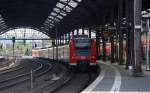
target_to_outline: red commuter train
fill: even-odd
[[[95,39],[88,38],[88,36],[84,35],[80,35],[78,36],[73,36],[70,40],[70,41],[69,45],[58,46],[58,59],[61,60],[67,60],[69,65],[72,66],[82,65],[87,66],[87,65],[91,66],[95,66],[97,65],[96,58],[96,43]],[[32,56],[35,57],[40,57],[53,59],[53,57],[55,60],[56,56],[56,47],[52,48],[38,49],[33,49],[32,52]],[[54,57],[52,56],[54,55]]]
[[[83,35],[81,36],[74,36],[70,41],[69,48],[70,46],[70,65],[80,65],[84,64],[84,65],[86,64],[91,65],[95,65],[97,64],[96,59],[96,43],[95,39],[88,38],[88,37]]]

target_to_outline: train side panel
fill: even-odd
[[[91,48],[91,52],[90,65],[96,65],[97,64],[96,59],[96,40],[94,38],[92,41]]]

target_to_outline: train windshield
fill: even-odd
[[[91,39],[74,39],[75,47],[83,48],[86,47],[90,47],[91,45]]]
[[[74,39],[75,47],[75,49],[76,53],[75,51],[76,56],[89,56],[91,52],[91,39],[87,38],[81,38],[83,39],[79,38],[78,39]]]
[[[75,54],[77,55],[75,56],[90,56],[91,51],[90,48],[76,48]]]

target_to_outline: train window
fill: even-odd
[[[75,55],[78,56],[89,56],[91,52],[91,49],[87,47],[85,48],[76,48],[75,51]]]
[[[91,39],[82,39],[78,38],[80,39],[74,39],[75,47],[90,47],[91,45]]]
[[[74,39],[74,42],[77,43],[90,43],[90,39]]]

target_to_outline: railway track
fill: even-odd
[[[0,73],[0,83],[2,80],[7,79],[9,77],[9,78],[12,78],[17,76],[29,72],[32,68],[34,69],[37,68],[41,64],[37,63],[34,66],[33,63],[30,63],[25,61],[25,62],[24,61],[23,62],[21,62],[22,64],[20,64],[19,66],[16,66],[16,67],[11,68],[11,69],[7,70]],[[30,66],[31,65],[31,66]],[[29,66],[30,66],[30,67]]]
[[[21,66],[17,68],[13,68],[11,72],[7,71],[4,73],[1,74],[5,76],[6,76],[11,74],[16,72],[17,73],[16,76],[11,77],[0,80],[0,93],[78,93],[82,90],[93,81],[96,77],[97,73],[90,71],[85,72],[81,72],[75,69],[71,69],[71,70],[63,64],[55,62],[52,60],[38,59],[36,59],[31,60],[27,60],[30,61],[30,64],[21,64],[25,66]],[[33,84],[33,88],[31,88],[31,82],[30,72],[31,68],[33,71],[33,80],[34,78]],[[29,70],[22,71],[25,73],[20,74],[20,71],[19,74],[17,72],[24,69],[27,69],[27,66]],[[1,76],[0,77],[1,79]]]
[[[19,70],[23,69],[25,66],[26,65],[20,65],[22,64],[15,66],[5,70],[0,71],[0,75],[6,74]]]
[[[71,79],[65,84],[63,85],[65,86],[62,86],[51,92],[48,93],[79,93],[91,83],[94,81],[97,76],[97,73],[94,71],[85,71],[87,72],[74,71]]]
[[[25,67],[27,64],[23,64],[25,63],[24,60],[24,59],[20,62],[21,61],[16,62],[19,63],[19,64],[10,68],[0,71],[0,75],[7,74],[13,72],[17,70],[19,70]]]
[[[20,68],[15,68],[9,71],[6,71],[2,73],[1,72],[2,76],[0,76],[0,93],[11,93],[9,92],[11,91],[7,92],[7,89],[11,88],[24,83],[30,80],[31,79],[30,75],[30,71],[33,70],[34,76],[34,78],[38,77],[44,74],[49,71],[52,67],[51,65],[47,63],[37,62],[35,61],[41,61],[39,60],[25,60],[30,62],[28,62],[29,64],[25,66],[21,66]]]
[[[60,87],[70,79],[70,78],[66,76],[69,76],[68,69],[63,65],[59,63],[58,64],[55,62],[54,61],[53,68],[53,72],[51,72],[52,76],[50,79],[45,81],[46,82],[41,85],[29,91],[24,92],[27,93],[49,93],[53,91],[59,87]],[[56,77],[52,75],[58,75]]]
[[[75,69],[71,69],[71,70],[64,66],[62,66],[58,68],[61,70],[61,71],[59,75],[58,74],[59,78],[58,80],[51,80],[41,86],[34,89],[30,91],[24,92],[27,93],[79,93],[92,82],[94,81],[98,74],[96,73],[98,72],[92,71],[81,72]]]

